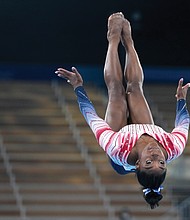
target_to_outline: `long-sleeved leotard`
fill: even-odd
[[[127,159],[132,149],[141,135],[146,134],[152,137],[160,143],[165,149],[168,155],[167,162],[168,163],[181,155],[186,145],[188,137],[188,133],[190,120],[188,111],[186,105],[186,101],[183,99],[177,101],[176,115],[175,126],[171,133],[166,132],[160,127],[153,124],[132,124],[124,126],[120,131],[114,132],[110,127],[103,119],[98,116],[92,103],[89,99],[83,87],[81,85],[75,89],[80,110],[84,117],[94,134],[99,144],[102,148],[107,154],[111,160],[112,164],[122,168],[124,172],[118,172],[122,174],[135,171],[135,167],[127,163]]]

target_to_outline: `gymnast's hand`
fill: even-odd
[[[178,83],[177,92],[176,90],[176,95],[175,95],[178,101],[180,99],[185,99],[186,100],[187,93],[189,86],[190,88],[190,83],[187,83],[187,84],[183,86],[183,78],[181,78]]]
[[[78,87],[83,85],[83,80],[81,76],[75,67],[72,67],[72,72],[64,69],[62,68],[58,68],[57,71],[54,72],[60,77],[66,79],[68,83],[72,85],[74,89]]]

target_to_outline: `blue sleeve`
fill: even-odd
[[[188,130],[189,128],[189,124],[190,122],[189,113],[186,105],[186,101],[183,99],[181,99],[177,101],[176,112],[175,128],[176,127],[181,126],[183,128]]]
[[[130,173],[132,173],[137,172],[135,170],[129,171],[126,170],[122,167],[124,166],[121,166],[115,163],[110,159],[112,158],[109,158],[110,163],[112,167],[118,174],[123,175]]]
[[[98,117],[95,109],[92,103],[88,97],[85,90],[84,90],[83,86],[80,86],[75,89],[75,93],[77,97],[77,100],[79,107],[80,110],[87,122],[89,123],[89,117],[88,119],[86,113],[87,111],[90,112],[92,114],[96,115]]]
[[[76,96],[77,94],[77,100],[79,107],[80,110],[86,121],[90,127],[96,138],[100,146],[107,152],[105,148],[106,148],[107,141],[110,141],[108,140],[104,140],[104,141],[100,143],[100,139],[101,134],[107,131],[111,132],[113,134],[114,132],[106,122],[106,121],[99,117],[92,103],[88,97],[83,87],[84,86],[80,86],[75,89]]]

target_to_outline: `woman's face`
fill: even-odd
[[[136,168],[138,168],[142,170],[148,170],[161,173],[165,171],[166,169],[166,159],[159,145],[150,145],[152,144],[148,145],[143,149],[141,156],[137,162],[136,164]]]

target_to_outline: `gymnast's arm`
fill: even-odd
[[[186,145],[188,137],[189,132],[189,128],[190,120],[189,113],[186,104],[186,98],[188,89],[190,85],[189,83],[183,86],[183,79],[180,79],[178,85],[176,95],[177,101],[176,112],[175,127],[171,133],[175,136],[176,140],[176,143],[180,143],[181,144],[176,144],[176,148],[178,148],[179,155],[182,153]]]
[[[92,103],[89,99],[83,87],[83,80],[77,69],[73,67],[72,72],[64,69],[62,68],[58,68],[56,72],[55,72],[58,76],[63,78],[66,79],[69,84],[71,84],[75,92],[79,106],[79,108],[85,119],[88,124],[93,132],[99,144],[108,155],[113,155],[112,148],[111,150],[109,149],[110,145],[110,138],[114,135],[116,134],[104,120],[98,116]],[[118,151],[116,150],[118,149],[114,148],[114,152]]]
[[[187,84],[183,86],[183,78],[181,78],[178,83],[178,85],[176,93],[177,104],[176,109],[176,115],[175,124],[175,128],[180,127],[183,129],[188,131],[189,127],[190,120],[189,117],[189,113],[186,104],[186,99],[188,88],[190,87],[190,83],[187,83]]]
[[[177,101],[176,110],[176,115],[175,124],[175,128],[179,127],[183,129],[188,131],[189,129],[189,125],[190,121],[189,114],[186,103],[186,100],[184,99],[180,99]]]
[[[109,137],[115,134],[115,133],[105,121],[97,115],[96,111],[92,103],[88,97],[83,87],[84,86],[79,86],[74,90],[77,97],[77,101],[79,106],[79,108],[86,121],[90,127],[94,134],[101,147],[107,152],[107,147],[106,149],[107,143],[106,138],[101,139],[104,135],[102,136],[103,133],[106,132],[108,136],[107,140],[109,140]]]

